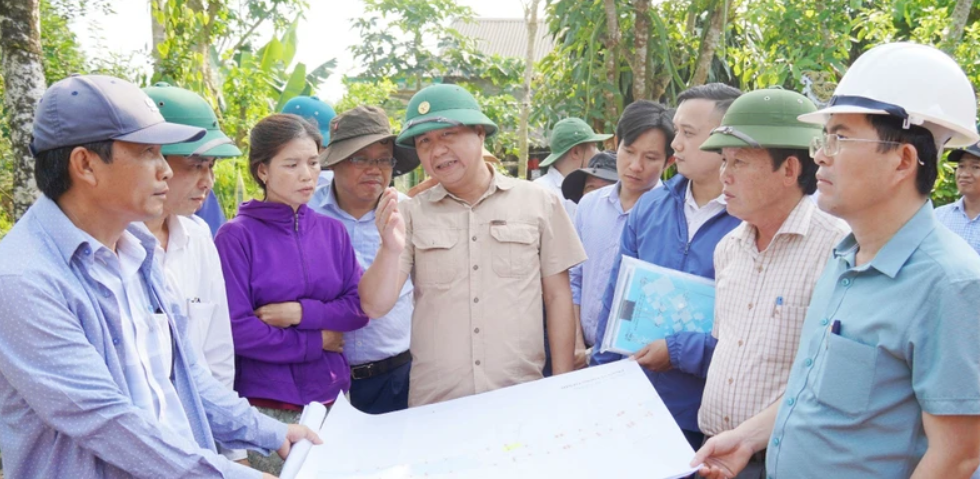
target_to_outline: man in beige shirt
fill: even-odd
[[[483,139],[496,131],[496,125],[481,112],[473,96],[456,85],[435,85],[419,91],[408,104],[405,126],[396,143],[415,147],[424,168],[440,184],[399,205],[394,190],[387,191],[378,204],[377,222],[383,241],[375,262],[386,266],[364,274],[358,290],[382,290],[392,303],[409,274],[415,283],[415,307],[412,323],[411,349],[413,358],[409,397],[410,407],[463,397],[541,378],[545,359],[542,305],[544,301],[554,374],[572,371],[575,333],[568,269],[586,259],[584,250],[558,197],[525,181],[502,176],[482,160]]]
[[[700,149],[723,152],[721,179],[729,213],[744,221],[722,239],[715,250],[716,290],[715,321],[712,334],[718,341],[708,371],[705,392],[699,414],[699,427],[709,437],[733,428],[780,400],[784,393],[810,296],[834,245],[847,233],[844,223],[822,212],[806,196],[816,189],[816,165],[807,150],[810,140],[821,133],[819,126],[799,122],[796,116],[816,110],[809,99],[792,91],[766,89],[747,93],[734,101],[722,122]],[[743,479],[765,478],[765,451],[756,454],[737,477]]]

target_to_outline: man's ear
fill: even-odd
[[[898,148],[896,152],[899,156],[899,161],[897,165],[896,171],[903,176],[911,175],[913,178],[916,176],[917,168],[923,166],[919,164],[920,160],[917,149],[912,145],[908,143],[902,143]]]
[[[798,185],[799,178],[802,174],[802,161],[795,155],[791,155],[785,160],[781,166],[783,173],[783,181],[786,186]]]
[[[73,183],[85,184],[91,187],[97,186],[99,181],[99,176],[96,172],[101,168],[107,166],[97,153],[80,146],[74,148],[69,155],[68,168],[69,176]]]

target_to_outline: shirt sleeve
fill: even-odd
[[[217,250],[212,241],[203,242],[205,250],[205,269],[202,273],[211,275],[209,282],[209,301],[215,305],[205,336],[203,351],[207,363],[214,377],[228,389],[232,390],[234,386],[235,368],[234,358],[235,354],[225,283],[220,260]]]
[[[213,377],[208,370],[196,361],[188,361],[192,378],[198,389],[201,400],[205,410],[212,433],[217,443],[225,449],[254,449],[266,455],[279,448],[285,440],[288,426],[261,413],[236,393],[226,388]]]
[[[666,337],[666,343],[672,366],[685,373],[693,375],[703,379],[707,377],[707,373],[718,340],[709,333],[683,331]]]
[[[250,272],[251,259],[249,250],[239,236],[225,225],[214,240],[219,253],[226,286],[233,338],[236,354],[246,357],[271,363],[288,364],[312,361],[323,354],[322,334],[317,330],[302,330],[295,328],[279,328],[268,325],[255,316],[251,297]]]
[[[980,311],[977,307],[977,300],[980,296],[980,280],[970,278],[933,285],[934,313],[920,317],[910,328],[912,388],[924,412],[935,415],[980,415],[980,356]]]
[[[301,321],[297,328],[304,330],[328,330],[342,332],[347,332],[359,329],[367,325],[369,320],[366,314],[362,311],[358,289],[358,284],[363,273],[348,235],[344,230],[335,236],[339,243],[332,251],[344,257],[338,262],[345,272],[345,276],[341,294],[335,299],[324,301],[307,298],[299,301],[302,306],[303,314]]]
[[[549,193],[544,195],[546,204],[540,227],[540,259],[541,277],[544,278],[565,271],[587,259],[583,246],[561,201],[556,195]]]
[[[623,256],[638,257],[636,232],[638,215],[637,211],[640,205],[636,205],[629,214],[621,236],[619,255],[613,261],[609,280],[602,301],[602,307],[599,313],[596,338],[597,344],[603,343],[606,332],[608,320],[615,291],[616,279],[618,278]],[[598,365],[608,363],[622,359],[623,355],[611,352],[602,352],[600,348],[594,348],[592,357],[590,359],[590,365]]]
[[[54,278],[28,280],[20,276],[0,276],[0,367],[4,378],[38,417],[56,432],[71,437],[78,446],[136,477],[226,477],[259,478],[257,472],[235,463],[210,450],[201,448],[190,438],[180,436],[159,428],[157,419],[135,406],[129,397],[123,395],[105,364],[105,359],[90,342],[78,319],[58,292],[64,289]],[[202,366],[198,366],[219,387]]]
[[[573,304],[577,305],[581,305],[581,295],[583,272],[583,267],[584,263],[579,263],[571,268],[569,271],[570,282]],[[578,209],[577,207],[574,222],[574,226],[577,236],[581,241],[583,228],[582,227],[583,220],[582,215],[582,206],[580,203]]]

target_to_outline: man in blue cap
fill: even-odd
[[[0,387],[0,439],[6,475],[21,478],[83,477],[92,478],[167,477],[270,477],[218,455],[215,445],[287,454],[293,442],[303,438],[319,441],[314,432],[300,425],[287,426],[262,415],[214,379],[189,348],[186,316],[165,284],[159,263],[154,260],[155,238],[130,224],[162,215],[172,171],[162,155],[160,145],[200,140],[204,129],[165,122],[153,100],[133,84],[110,76],[73,76],[51,85],[39,102],[35,115],[31,150],[36,158],[35,177],[42,195],[0,244]]]
[[[335,110],[329,105],[315,96],[297,96],[287,101],[280,113],[294,114],[303,118],[318,128],[323,138],[321,151],[329,144],[330,138],[330,126],[331,122],[336,115]],[[317,186],[319,188],[330,183],[335,173],[329,169],[323,169],[320,174]]]

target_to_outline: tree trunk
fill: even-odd
[[[528,124],[531,106],[531,87],[534,65],[534,54],[538,25],[538,12],[539,0],[531,0],[529,4],[524,4],[527,35],[527,44],[523,88],[523,95],[521,106],[518,137],[519,141],[518,170],[518,178],[527,179],[527,167],[529,159],[529,128]]]
[[[33,204],[38,194],[33,172],[34,161],[28,147],[32,137],[32,129],[35,107],[45,91],[46,86],[42,62],[42,54],[40,38],[40,21],[39,0],[0,0],[0,49],[2,53],[2,72],[4,84],[4,108],[6,112],[14,158],[13,213],[15,221]]]
[[[158,45],[162,43],[166,40],[166,26],[161,22],[157,21],[157,12],[163,13],[166,8],[166,0],[149,0],[151,8],[151,17],[152,47],[151,51],[154,65],[154,71],[160,72],[162,58],[158,49]]]
[[[606,17],[607,33],[603,41],[606,50],[605,53],[606,81],[609,87],[602,93],[605,101],[605,121],[615,124],[618,115],[618,111],[615,93],[611,90],[618,89],[618,69],[617,52],[621,38],[621,34],[619,26],[617,8],[614,0],[604,0],[604,6]]]
[[[643,99],[647,98],[648,68],[647,69],[648,53],[648,44],[650,37],[651,23],[649,14],[650,0],[634,0],[636,19],[634,33],[635,60],[632,67],[633,73],[633,96],[634,100]]]
[[[687,87],[691,87],[704,84],[706,82],[715,53],[719,46],[722,30],[724,26],[724,19],[726,11],[727,0],[715,0],[710,16],[710,23],[701,43],[694,72]]]
[[[968,20],[973,0],[958,0],[953,10],[950,20],[950,26],[949,31],[945,40],[945,51],[951,54],[962,39],[965,26]]]

